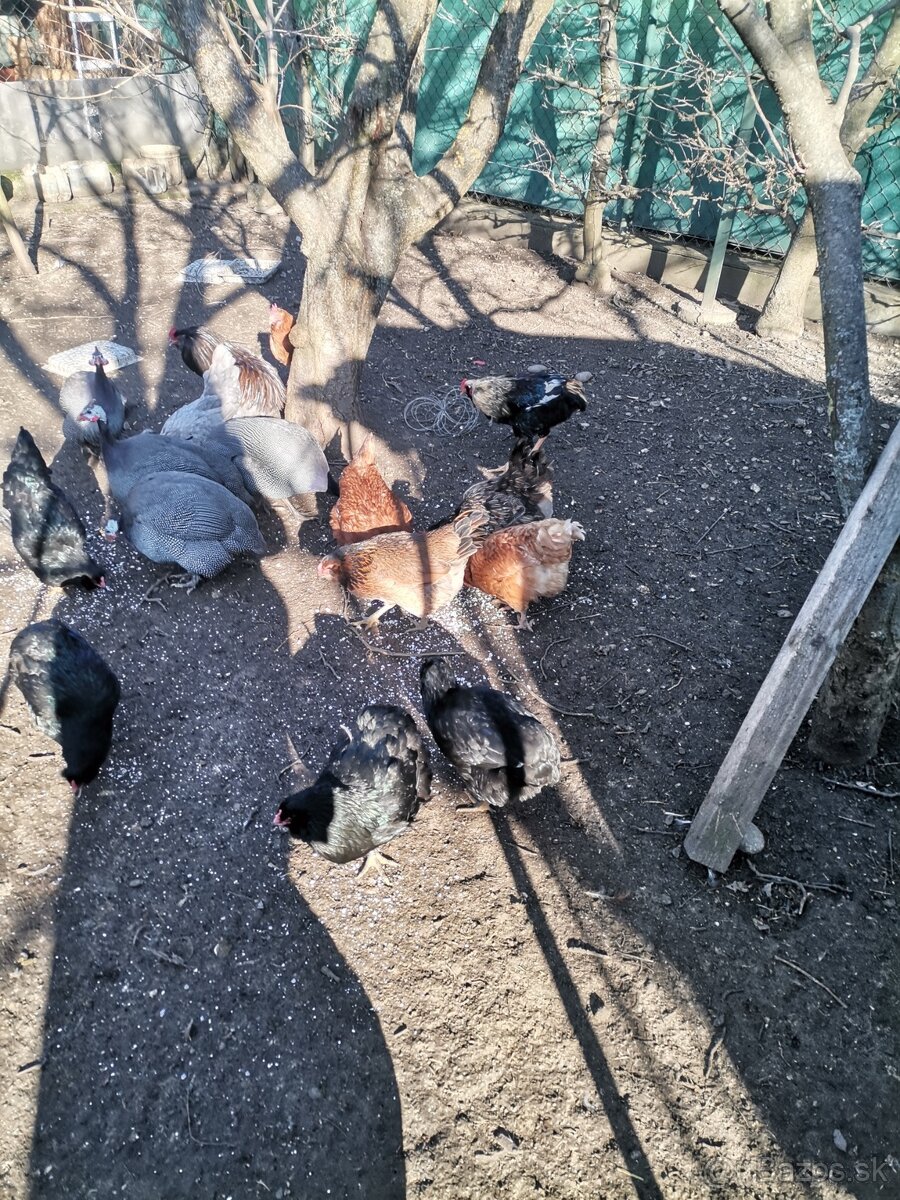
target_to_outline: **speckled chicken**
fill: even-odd
[[[122,505],[132,488],[149,475],[165,471],[175,471],[200,476],[220,483],[241,500],[249,503],[251,496],[244,484],[242,474],[230,457],[221,447],[171,438],[147,431],[125,438],[115,439],[110,435],[102,407],[96,404],[81,414],[79,420],[98,424],[100,431],[100,449],[107,475],[110,493]]]
[[[270,305],[269,328],[269,346],[271,355],[282,365],[289,366],[293,355],[293,346],[290,340],[290,334],[296,319],[286,310],[273,303]]]
[[[3,504],[9,513],[13,544],[25,563],[43,583],[52,586],[77,585],[90,589],[104,586],[103,568],[90,557],[85,549],[85,527],[64,492],[52,480],[52,475],[28,430],[21,427],[10,460],[3,476]]]
[[[526,613],[529,605],[535,600],[559,596],[566,587],[573,544],[584,539],[584,528],[575,521],[550,518],[498,530],[490,535],[466,565],[465,583],[476,588],[505,603],[519,615],[519,628],[531,629]]]
[[[583,385],[592,378],[591,372],[581,372],[571,378],[536,368],[528,376],[516,378],[500,376],[465,379],[461,382],[460,389],[484,415],[494,422],[510,425],[517,438],[537,439],[538,449],[551,430],[574,414],[588,408]]]
[[[341,474],[338,500],[330,513],[330,525],[335,541],[341,546],[363,541],[383,533],[412,530],[412,516],[408,508],[387,485],[377,466],[371,437],[367,437],[352,460]]]
[[[9,662],[10,676],[30,707],[37,728],[61,745],[65,766],[62,773],[75,792],[95,779],[110,750],[114,714],[120,698],[120,685],[115,675],[103,659],[83,636],[59,621],[51,620],[30,625],[18,633],[11,645]]]
[[[286,401],[285,387],[275,369],[246,347],[226,340],[206,327],[190,326],[179,330],[169,329],[169,343],[179,349],[183,361],[189,369],[201,375],[208,371],[213,362],[213,354],[217,346],[224,345],[230,352],[238,368],[238,392],[223,399],[223,418],[227,420],[238,417],[261,416],[280,417],[283,413]]]
[[[104,369],[109,362],[96,347],[89,363],[95,369],[76,372],[66,380],[60,392],[59,403],[65,414],[62,432],[67,439],[78,441],[84,448],[99,455],[100,449],[99,431],[92,425],[79,420],[80,413],[94,405],[101,405],[106,413],[109,428],[113,437],[120,437],[124,427],[126,400],[122,392],[106,375]]]
[[[396,606],[423,620],[451,602],[462,588],[466,562],[480,544],[486,516],[482,510],[462,513],[449,523],[424,533],[404,532],[382,534],[359,543],[342,547],[321,560],[318,569],[319,577],[334,579],[359,600],[380,600],[381,606],[362,623],[365,628],[374,629],[385,612]]]
[[[499,691],[486,687],[472,687],[458,682],[445,658],[429,658],[423,662],[420,673],[421,689],[426,720],[438,746],[458,771],[471,795],[479,802],[472,811],[483,811],[490,807],[503,807],[507,802],[530,799],[545,787],[554,785],[560,780],[560,754],[556,742],[545,726],[517,701]]]
[[[495,469],[481,468],[484,479],[470,487],[464,494],[460,510],[475,506],[483,508],[488,516],[486,531],[488,535],[499,529],[552,516],[553,504],[552,473],[542,451],[532,452],[528,439],[519,439],[515,443],[507,463]]]
[[[263,556],[265,546],[252,510],[220,484],[200,476],[167,471],[148,475],[131,489],[121,506],[123,530],[134,547],[147,558],[158,564],[178,564],[187,574],[187,579],[174,582],[192,591],[201,579],[214,577],[240,556]]]
[[[345,863],[366,856],[363,872],[382,868],[386,858],[377,849],[404,832],[413,820],[421,804],[430,798],[431,771],[425,745],[411,717],[400,708],[373,703],[362,710],[355,720],[355,730],[347,730],[349,740],[335,747],[316,783],[282,800],[275,815],[275,824],[287,829],[293,837],[307,841],[317,853],[334,863]]]

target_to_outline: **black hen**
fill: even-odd
[[[104,660],[80,634],[58,621],[52,620],[31,625],[18,633],[11,646],[9,667],[11,677],[29,705],[38,728],[61,745],[65,766],[62,773],[77,794],[80,787],[94,780],[107,756],[111,744],[113,717],[120,698],[119,681]]]
[[[89,588],[104,586],[103,569],[84,551],[85,528],[67,497],[52,481],[52,477],[30,433],[21,427],[8,467],[3,474],[3,505],[9,511],[13,543],[26,564],[44,584],[55,586],[76,584]]]
[[[506,464],[496,469],[481,468],[484,479],[466,490],[458,512],[477,506],[484,509],[488,515],[487,534],[507,527],[548,518],[553,515],[552,474],[542,452],[530,452],[530,442],[526,439],[518,439],[515,444]]]
[[[426,720],[438,746],[456,768],[470,792],[479,802],[476,810],[484,810],[487,806],[502,807],[509,801],[528,799],[560,780],[560,755],[555,740],[546,728],[518,702],[498,691],[485,687],[472,687],[458,683],[445,659],[429,658],[422,663],[420,678]]]
[[[404,832],[430,794],[431,775],[427,752],[413,720],[401,708],[375,704],[364,707],[355,720],[356,730],[347,742],[334,748],[322,773],[314,784],[282,800],[275,816],[275,824],[287,828],[293,837],[308,842],[316,852],[333,862],[345,863],[367,855],[363,871],[382,868],[385,859],[377,849]]]
[[[585,411],[587,407],[583,384],[593,376],[588,372],[582,372],[571,378],[541,370],[522,378],[500,377],[487,377],[462,380],[460,387],[461,392],[469,397],[475,407],[493,422],[510,425],[517,438],[544,439],[555,426],[562,423],[578,411]]]

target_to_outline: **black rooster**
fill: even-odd
[[[287,829],[293,837],[306,841],[321,855],[334,863],[345,863],[366,856],[361,875],[375,868],[383,876],[384,863],[392,861],[377,850],[407,829],[422,803],[429,799],[431,774],[427,752],[413,720],[406,712],[394,706],[374,704],[363,709],[355,719],[356,732],[347,731],[350,740],[332,750],[325,767],[315,783],[281,801],[273,823]]]
[[[3,505],[9,511],[13,544],[26,564],[44,584],[55,586],[77,584],[89,589],[105,586],[103,570],[87,553],[84,546],[85,528],[65,494],[53,483],[51,474],[30,433],[21,427],[8,465],[3,476]]]
[[[588,408],[583,385],[592,378],[591,372],[581,372],[570,378],[541,369],[519,378],[501,376],[464,379],[459,388],[484,415],[494,422],[510,425],[517,438],[538,439],[534,449],[539,449],[551,430],[579,411],[584,411]]]
[[[80,634],[57,620],[31,624],[16,635],[10,650],[10,676],[29,705],[38,728],[61,745],[65,766],[62,774],[77,795],[81,786],[94,780],[107,756],[111,744],[113,717],[120,698],[120,685],[115,675],[103,659]]]
[[[479,803],[467,811],[485,811],[490,807],[502,807],[509,801],[528,799],[560,780],[560,754],[554,738],[542,724],[518,702],[498,691],[485,687],[472,687],[458,683],[445,659],[428,657],[422,664],[420,678],[426,720],[438,746],[456,768],[471,793]]]

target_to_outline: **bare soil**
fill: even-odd
[[[0,531],[3,638],[54,612],[85,634],[112,663],[124,686],[113,751],[98,781],[72,801],[55,745],[38,735],[18,691],[6,687],[0,719],[2,887],[0,1197],[146,1200],[276,1198],[718,1198],[885,1197],[900,1195],[896,802],[850,785],[900,792],[900,722],[891,721],[879,761],[837,784],[810,759],[801,732],[758,817],[768,847],[713,886],[679,849],[684,832],[840,527],[829,462],[821,345],[814,331],[791,349],[772,348],[740,327],[707,335],[673,316],[677,294],[641,277],[622,278],[614,304],[571,282],[574,264],[463,237],[440,236],[405,259],[373,346],[364,381],[366,419],[391,448],[384,461],[423,526],[448,509],[482,466],[503,462],[509,435],[485,424],[457,438],[413,434],[401,417],[407,398],[447,389],[467,374],[521,369],[531,362],[594,372],[589,412],[552,435],[557,510],[586,526],[565,596],[533,609],[533,634],[471,592],[422,633],[394,614],[369,650],[345,623],[340,594],[316,578],[315,563],[329,545],[327,525],[269,512],[262,521],[271,554],[186,594],[166,588],[146,596],[159,572],[126,545],[91,539],[111,586],[101,595],[43,591]],[[296,301],[300,250],[289,228],[234,201],[115,201],[107,205],[72,203],[43,211],[39,281],[18,278],[10,254],[0,256],[0,433],[4,450],[27,424],[93,532],[107,515],[101,479],[61,437],[57,380],[41,368],[52,352],[111,336],[143,356],[119,378],[133,402],[131,428],[153,427],[200,387],[166,347],[167,327],[201,321],[250,344],[266,326],[268,300]],[[418,714],[417,655],[430,648],[457,652],[460,675],[515,691],[558,734],[566,761],[563,786],[502,815],[462,815],[460,783],[437,754],[435,798],[394,848],[395,886],[370,885],[290,844],[271,823],[278,798],[316,773],[340,725],[368,700],[399,701]],[[178,272],[192,258],[283,251],[283,271],[263,288],[183,285]],[[898,348],[873,343],[873,375],[886,429],[897,417]]]

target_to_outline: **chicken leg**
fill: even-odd
[[[393,882],[386,873],[386,868],[389,864],[393,866],[399,865],[393,859],[376,849],[371,851],[367,854],[363,864],[358,873],[359,880],[373,872],[378,875],[386,886],[393,886]]]

